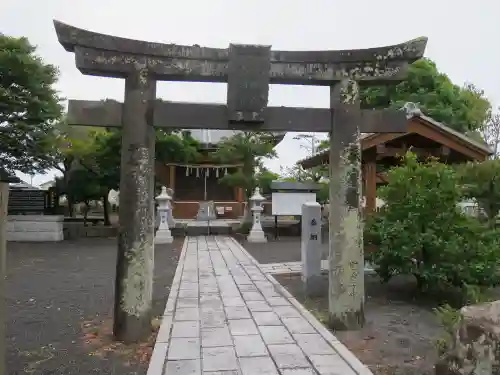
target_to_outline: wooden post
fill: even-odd
[[[170,165],[169,168],[169,186],[168,187],[172,189],[174,192],[175,194],[175,182],[176,166],[174,165]]]
[[[9,182],[0,182],[0,263],[0,291],[1,295],[0,308],[0,374],[6,374],[6,363],[5,359],[6,345],[6,269],[6,231],[8,212]]]
[[[243,203],[245,202],[244,195],[244,189],[241,187],[237,187],[237,201],[241,203]]]
[[[371,151],[373,150],[368,150],[366,154],[366,160],[364,164],[365,195],[366,202],[365,211],[366,214],[370,214],[376,211],[376,154]]]
[[[6,363],[5,359],[6,347],[6,282],[7,270],[6,261],[7,255],[6,240],[8,216],[9,183],[21,182],[19,178],[8,175],[6,171],[0,168],[0,295],[0,375],[6,374]]]
[[[237,187],[236,189],[237,196],[237,200],[239,204],[239,216],[245,216],[246,213],[245,208],[245,203],[246,205],[245,199],[244,188],[240,187]]]
[[[151,334],[151,319],[154,253],[154,169],[155,135],[151,108],[155,99],[156,83],[149,75],[146,67],[128,75],[125,82],[125,93],[121,158],[120,200],[118,252],[115,291],[114,334],[116,339],[126,342],[137,342]]]
[[[356,81],[345,79],[331,88],[331,107],[333,111],[333,120],[330,141],[330,173],[329,256],[329,306],[330,324],[332,328],[342,330],[356,329],[363,326],[365,320],[364,315],[364,278],[363,233],[361,215],[361,157],[360,128],[359,87]]]

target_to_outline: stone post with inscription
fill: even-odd
[[[154,250],[154,176],[155,132],[153,126],[152,108],[156,93],[156,82],[149,73],[147,66],[137,63],[125,79],[125,95],[122,120],[123,124],[121,158],[119,229],[118,252],[115,289],[114,334],[118,340],[126,342],[137,342],[147,337],[151,331],[151,320]]]
[[[330,324],[333,329],[346,330],[361,328],[364,324],[364,258],[361,197],[361,156],[360,131],[361,113],[359,109],[359,87],[357,81],[346,79],[331,87],[331,107],[334,111],[332,129],[330,136],[330,177],[329,247],[329,302]],[[341,126],[349,122],[354,126]]]
[[[301,250],[302,272],[302,278],[305,295],[310,297],[322,295],[323,291],[321,285],[321,260],[322,256],[321,247],[321,207],[319,203],[315,202],[307,202],[302,205],[302,227]]]

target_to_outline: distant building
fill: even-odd
[[[9,188],[11,189],[24,190],[22,189],[31,190],[40,190],[39,188],[31,185],[21,180],[19,183],[13,183],[9,184]]]
[[[48,190],[49,188],[54,186],[55,184],[55,180],[49,180],[39,185],[40,189],[44,190]]]

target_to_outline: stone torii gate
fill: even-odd
[[[359,85],[396,83],[404,79],[409,64],[423,56],[427,39],[421,38],[397,45],[359,50],[325,51],[275,51],[269,46],[231,44],[228,49],[209,48],[145,42],[96,33],[54,21],[58,40],[66,50],[74,53],[77,68],[84,74],[125,79],[125,102],[69,100],[68,120],[71,125],[123,127],[120,193],[120,224],[116,284],[114,333],[117,338],[126,341],[136,341],[149,333],[152,296],[153,254],[153,230],[154,127],[225,129],[253,131],[290,131],[331,132],[330,165],[331,184],[330,191],[331,212],[330,219],[330,273],[329,277],[330,321],[331,327],[352,329],[364,324],[364,267],[360,195],[361,187],[361,167],[360,132],[406,132],[406,113],[389,110],[359,110]],[[227,82],[227,105],[167,102],[156,99],[156,84],[158,80],[173,81]],[[317,85],[331,87],[331,104],[329,109],[277,107],[267,107],[269,84]]]

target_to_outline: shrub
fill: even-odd
[[[403,158],[403,164],[388,171],[388,185],[381,189],[380,195],[386,204],[367,221],[365,229],[365,240],[368,245],[375,245],[377,250],[367,255],[381,279],[386,282],[393,276],[400,274],[411,274],[415,276],[419,289],[425,292],[430,286],[443,287],[449,286],[462,287],[467,284],[474,285],[492,285],[498,283],[499,277],[497,254],[498,237],[474,218],[465,216],[457,205],[463,196],[458,173],[452,168],[433,160],[423,163],[419,162],[413,154],[409,153]]]
[[[252,227],[253,223],[251,222],[242,222],[238,228],[236,229],[236,233],[238,233],[248,235]]]
[[[494,228],[497,224],[496,219],[500,209],[500,160],[489,160],[482,162],[470,162],[458,168],[462,182],[466,188],[465,193],[467,197],[475,200],[483,211],[487,219],[490,228]]]

